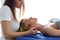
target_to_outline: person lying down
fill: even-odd
[[[27,31],[31,28],[34,27],[37,28],[32,30],[36,30],[38,28],[35,26],[39,26],[37,24],[37,19],[35,18],[30,18],[28,19],[22,19],[20,22],[20,28],[16,31],[20,32]]]
[[[40,31],[44,34],[52,36],[60,36],[60,30],[58,29],[56,24],[54,23],[50,24],[52,25],[49,24],[49,26],[47,26],[37,23],[37,19],[35,18],[31,18],[27,19],[22,19],[20,23],[20,27],[17,31],[19,32],[26,31],[33,27],[34,27],[36,28],[32,30],[36,30]]]

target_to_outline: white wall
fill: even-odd
[[[26,7],[25,11],[26,9],[25,13],[25,17],[34,16],[32,17],[37,17],[39,22],[39,23],[46,24],[44,23],[48,22],[49,19],[54,18],[60,18],[60,14],[59,16],[60,12],[60,0],[26,0],[25,3]]]
[[[0,8],[1,8],[5,0],[0,0]],[[1,31],[2,33],[1,28],[1,22],[0,25],[0,38],[1,36]]]
[[[1,22],[0,24],[0,38],[1,36]],[[1,0],[0,1],[0,9],[1,7]]]
[[[3,4],[5,0],[0,0],[0,9]]]
[[[0,9],[1,7],[1,0],[0,1]]]
[[[60,0],[25,0],[25,13],[24,17],[29,18],[30,16],[38,18],[38,22],[42,24],[46,24],[47,23],[49,19],[54,18],[60,18],[60,14],[59,16],[60,12]],[[4,0],[0,0],[0,7],[1,5],[1,1],[2,1]]]
[[[1,36],[1,23],[0,25],[0,38]]]

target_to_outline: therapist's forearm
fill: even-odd
[[[15,38],[21,36],[29,35],[28,31],[24,32],[10,32],[6,33],[6,38]]]

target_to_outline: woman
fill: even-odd
[[[24,10],[24,0],[5,0],[5,2],[3,6],[0,11],[0,19],[2,27],[3,35],[2,39],[3,38],[5,38],[1,40],[12,40],[16,38],[16,37],[23,36],[31,34],[35,34],[37,31],[38,30],[33,30],[34,28],[29,29],[28,31],[22,32],[16,32],[19,28],[19,23],[16,16],[14,15],[16,15],[15,10],[15,8],[19,8],[20,10],[20,15],[23,14]]]
[[[37,18],[32,18],[32,17],[28,19],[26,19],[26,18],[21,20],[20,23],[19,29],[16,31],[21,32],[26,31],[30,29],[31,28],[37,28],[32,30],[35,30],[39,27],[44,25],[42,25],[37,23]]]
[[[38,28],[36,29],[42,32],[42,33],[47,35],[54,36],[60,36],[60,21],[54,22],[56,23],[51,23],[47,25],[42,25],[37,23],[37,19],[36,18],[32,18],[28,19],[22,19],[20,26],[21,25],[20,29],[23,29],[18,31],[23,31],[27,30],[31,27],[33,27]],[[23,28],[23,26],[24,26],[24,27]]]

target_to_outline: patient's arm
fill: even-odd
[[[60,30],[59,30],[52,28],[48,28],[44,29],[47,34],[51,36],[60,36]]]
[[[60,30],[56,29],[52,27],[48,28],[42,27],[44,26],[40,26],[39,28],[38,26],[38,30],[47,35],[54,36],[60,36]]]

